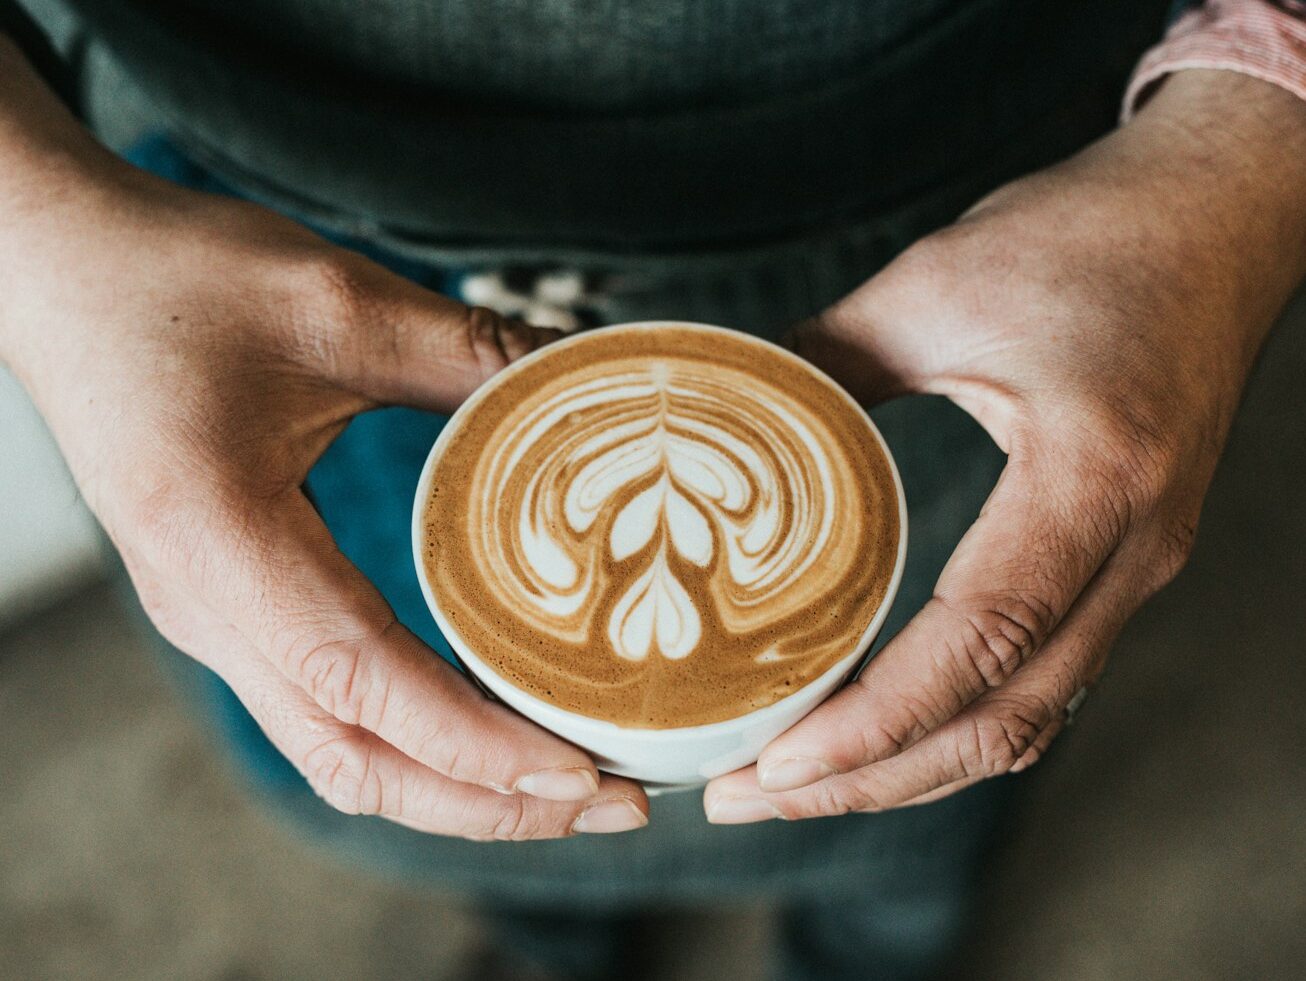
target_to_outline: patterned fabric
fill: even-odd
[[[1185,14],[1173,24],[1165,40],[1147,53],[1140,62],[1126,92],[1122,117],[1126,122],[1154,90],[1155,84],[1171,72],[1193,68],[1230,70],[1271,82],[1306,100],[1306,3],[1299,0],[1210,0]]]

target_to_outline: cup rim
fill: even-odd
[[[563,717],[571,728],[591,728],[599,735],[625,735],[666,743],[695,740],[763,722],[770,715],[780,715],[795,698],[835,676],[850,672],[867,654],[893,606],[903,576],[908,536],[906,496],[897,464],[883,436],[865,408],[850,395],[846,389],[817,366],[769,340],[739,330],[692,321],[658,320],[622,323],[580,331],[537,349],[511,363],[480,385],[449,418],[428,453],[415,490],[411,529],[413,559],[420,587],[428,609],[455,654],[466,664],[472,682],[484,685],[480,675],[492,675],[539,715]],[[498,385],[554,350],[575,344],[593,332],[655,330],[669,327],[686,328],[730,335],[732,339],[759,345],[803,368],[836,392],[861,418],[887,460],[898,505],[899,535],[893,570],[884,597],[854,649],[825,672],[771,704],[725,720],[688,726],[661,728],[629,727],[567,709],[546,701],[516,685],[476,655],[444,615],[431,587],[423,555],[424,509],[436,466],[445,446],[463,423]]]

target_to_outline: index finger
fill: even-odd
[[[521,792],[551,800],[571,801],[591,798],[600,784],[597,770],[589,755],[486,696],[398,622],[385,600],[339,550],[303,494],[296,488],[271,501],[238,504],[242,524],[210,539],[213,552],[199,562],[200,592],[270,662],[338,721],[370,731],[414,760],[447,777],[502,792]]]
[[[773,741],[761,754],[756,768],[761,788],[769,792],[789,790],[896,755],[950,719],[984,693],[1005,683],[1044,643],[1120,540],[1120,532],[1080,482],[1038,473],[1032,465],[1013,457],[977,521],[963,538],[940,577],[933,597],[851,684],[793,728]]]

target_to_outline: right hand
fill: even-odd
[[[430,293],[256,205],[190,192],[99,156],[95,176],[64,173],[39,206],[21,207],[0,233],[0,332],[4,356],[41,408],[87,501],[118,547],[152,621],[169,640],[223,677],[273,741],[324,799],[345,813],[376,814],[423,831],[481,840],[552,838],[578,831],[626,831],[646,824],[647,800],[639,784],[599,773],[588,755],[487,698],[400,624],[381,596],[338,550],[300,488],[311,466],[354,414],[382,404],[403,403],[449,413],[488,376],[550,335]]]

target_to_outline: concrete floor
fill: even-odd
[[[987,884],[984,911],[957,977],[1011,981],[1295,979],[1306,975],[1306,627],[1306,302],[1299,301],[1262,362],[1206,510],[1197,551],[1187,573],[1133,622],[1073,734],[1043,767],[1010,843]],[[0,639],[0,979],[452,979],[478,928],[456,902],[361,878],[295,840],[250,802],[157,671],[122,607],[101,588]],[[677,939],[660,972],[678,981],[760,978],[767,913],[685,917],[664,926]]]

